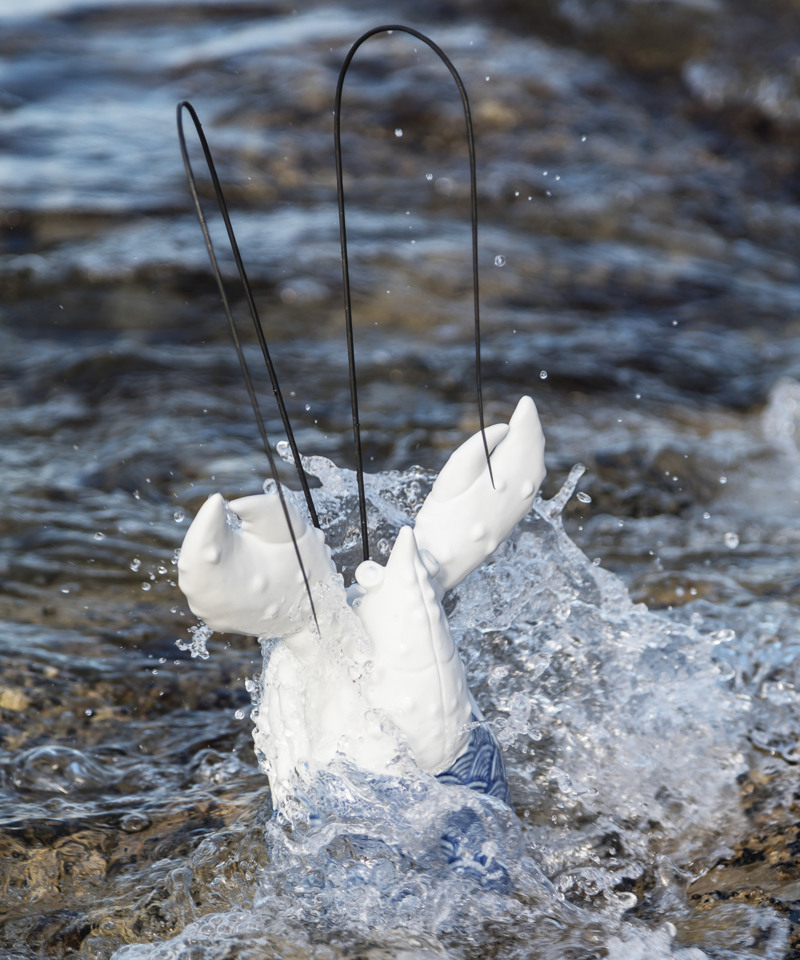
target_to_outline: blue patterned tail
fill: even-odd
[[[499,745],[490,729],[473,716],[471,721],[480,725],[474,727],[464,753],[446,770],[437,775],[437,779],[445,783],[462,785],[474,791],[494,797],[501,800],[510,806],[510,794],[503,760]]]

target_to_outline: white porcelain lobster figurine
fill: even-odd
[[[385,567],[369,559],[356,568],[356,581],[346,592],[320,530],[310,527],[290,505],[291,522],[318,616],[317,630],[283,509],[276,494],[255,495],[227,503],[216,493],[201,508],[186,535],[178,561],[179,583],[193,612],[212,629],[278,639],[263,667],[261,700],[254,715],[256,747],[269,777],[274,802],[279,805],[291,791],[291,780],[342,759],[377,774],[394,772],[409,756],[424,772],[509,800],[500,752],[468,689],[464,668],[452,639],[440,598],[490,555],[528,511],[544,476],[544,439],[533,399],[522,397],[509,423],[485,429],[494,482],[490,479],[481,432],[474,435],[451,455],[411,527],[401,528]]]

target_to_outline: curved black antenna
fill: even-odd
[[[237,350],[244,377],[264,446],[274,475],[274,465],[261,414],[248,370],[239,345],[239,339],[199,198],[196,180],[188,156],[182,120],[182,110],[186,110],[192,118],[207,165],[219,210],[225,225],[229,241],[270,381],[312,522],[316,527],[320,526],[305,472],[264,334],[263,329],[232,226],[224,197],[210,149],[197,113],[189,101],[183,100],[177,105],[177,119],[181,151],[193,199],[205,240],[212,267]]]
[[[230,244],[247,298],[253,320],[290,444],[311,517],[315,526],[319,527],[317,516],[278,384],[239,251],[212,156],[197,113],[189,101],[183,100],[178,103],[176,111],[180,148],[193,200],[214,274],[263,444],[294,548],[318,633],[319,625],[307,573],[302,558],[264,423],[235,322],[233,318],[221,273],[198,192],[196,179],[189,158],[183,126],[183,110],[187,111],[192,119],[201,145],[211,178],[218,206],[226,227]]]
[[[478,266],[478,237],[477,182],[473,129],[468,98],[463,82],[452,62],[437,44],[424,34],[413,28],[401,25],[382,25],[367,31],[352,45],[341,67],[336,90],[334,106],[334,140],[343,278],[345,319],[346,325],[352,412],[363,553],[365,560],[369,559],[369,549],[363,462],[359,421],[348,258],[342,165],[341,130],[341,103],[344,80],[355,53],[366,40],[380,33],[402,32],[417,38],[431,48],[449,70],[461,97],[465,118],[470,171],[471,224],[476,388],[480,426],[490,479],[494,488],[494,483],[489,450],[485,432],[481,372]]]

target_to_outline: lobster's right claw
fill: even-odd
[[[492,469],[493,487],[487,466],[482,433],[476,433],[453,453],[441,471],[415,521],[414,531],[419,548],[431,554],[440,567],[434,579],[441,593],[457,584],[489,556],[528,512],[545,474],[544,457],[544,437],[535,404],[530,397],[523,396],[508,424],[491,425],[485,431]]]
[[[303,576],[282,504],[276,494],[263,494],[234,500],[227,506],[221,494],[213,494],[201,508],[186,534],[178,562],[178,582],[193,612],[215,631],[274,636],[294,633],[310,611]],[[308,525],[289,502],[287,508],[310,586],[335,574],[336,570],[321,531]]]

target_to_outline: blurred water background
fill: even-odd
[[[0,947],[8,958],[287,957],[629,957],[736,958],[800,956],[798,570],[800,471],[800,205],[800,9],[795,0],[475,0],[122,2],[0,1],[0,480]],[[534,395],[548,436],[546,498],[553,498],[577,461],[588,467],[562,512],[542,504],[507,549],[448,602],[476,695],[506,746],[516,817],[476,810],[513,880],[504,892],[453,875],[418,844],[443,802],[430,784],[380,788],[340,774],[307,798],[291,830],[269,819],[269,790],[252,753],[246,680],[259,672],[261,653],[252,638],[211,638],[207,660],[183,651],[194,623],[175,584],[174,556],[192,514],[213,490],[232,497],[259,491],[267,470],[188,196],[175,135],[175,102],[192,99],[211,139],[303,452],[352,468],[330,111],[337,74],[348,47],[366,29],[393,20],[427,31],[455,61],[471,96],[477,139],[487,421],[508,417],[521,392]],[[345,88],[343,127],[364,442],[376,482],[374,516],[390,539],[397,507],[410,515],[451,449],[474,430],[467,175],[460,101],[444,69],[422,45],[397,34],[362,47]],[[352,476],[318,460],[331,540],[351,573],[357,541]]]

